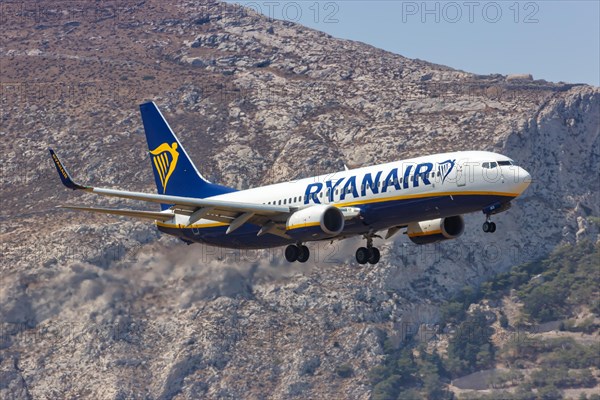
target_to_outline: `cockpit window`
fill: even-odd
[[[482,168],[487,169],[492,169],[498,167],[499,164],[496,162],[483,162],[482,164]]]
[[[498,165],[501,166],[509,166],[514,164],[510,161],[498,161]]]

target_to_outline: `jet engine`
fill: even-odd
[[[434,243],[445,240],[454,239],[460,236],[464,230],[464,221],[461,215],[431,220],[410,223],[408,226],[407,233],[411,241],[416,244],[427,244]]]
[[[343,214],[338,208],[328,205],[315,205],[295,212],[289,217],[286,223],[286,233],[291,236],[300,240],[312,240],[327,237],[332,237],[338,235],[344,229],[345,219]]]

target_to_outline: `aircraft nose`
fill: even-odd
[[[520,193],[521,193],[526,190],[529,185],[531,184],[531,180],[532,180],[531,176],[524,168],[520,167],[518,167],[517,176],[517,182],[519,186]]]

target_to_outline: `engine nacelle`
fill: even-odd
[[[416,244],[427,244],[434,243],[445,240],[454,239],[460,236],[464,230],[464,221],[461,215],[425,221],[410,223],[408,226],[407,233],[411,241]]]
[[[343,214],[338,208],[328,205],[315,205],[295,212],[289,217],[286,223],[286,233],[294,238],[301,240],[314,240],[338,235],[344,229],[345,219]]]

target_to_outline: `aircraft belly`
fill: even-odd
[[[295,241],[269,234],[261,236],[257,236],[260,227],[252,224],[246,224],[241,228],[230,234],[226,234],[227,225],[205,228],[196,227],[192,228],[175,228],[159,226],[159,230],[165,233],[185,239],[190,241],[218,247],[244,249],[256,249],[277,247],[292,243]]]
[[[471,195],[439,196],[423,198],[371,203],[360,206],[362,219],[348,221],[343,231],[339,236],[350,236],[363,234],[372,231],[384,230],[394,226],[400,226],[413,222],[465,214],[480,211],[485,207],[496,202],[506,203],[512,199],[511,197],[495,195],[478,195]],[[293,239],[286,239],[276,235],[268,234],[256,236],[261,227],[251,224],[246,224],[227,236],[226,232],[228,225],[208,227],[181,228],[158,226],[160,231],[186,240],[224,248],[255,249],[277,247],[295,243]]]
[[[481,211],[486,206],[495,202],[499,202],[503,203],[511,200],[511,197],[495,195],[481,195],[440,196],[414,199],[398,200],[387,202],[371,203],[361,207],[361,215],[363,215],[365,224],[373,229],[379,230],[394,226],[405,225],[411,222],[417,221],[421,221],[464,214]]]

